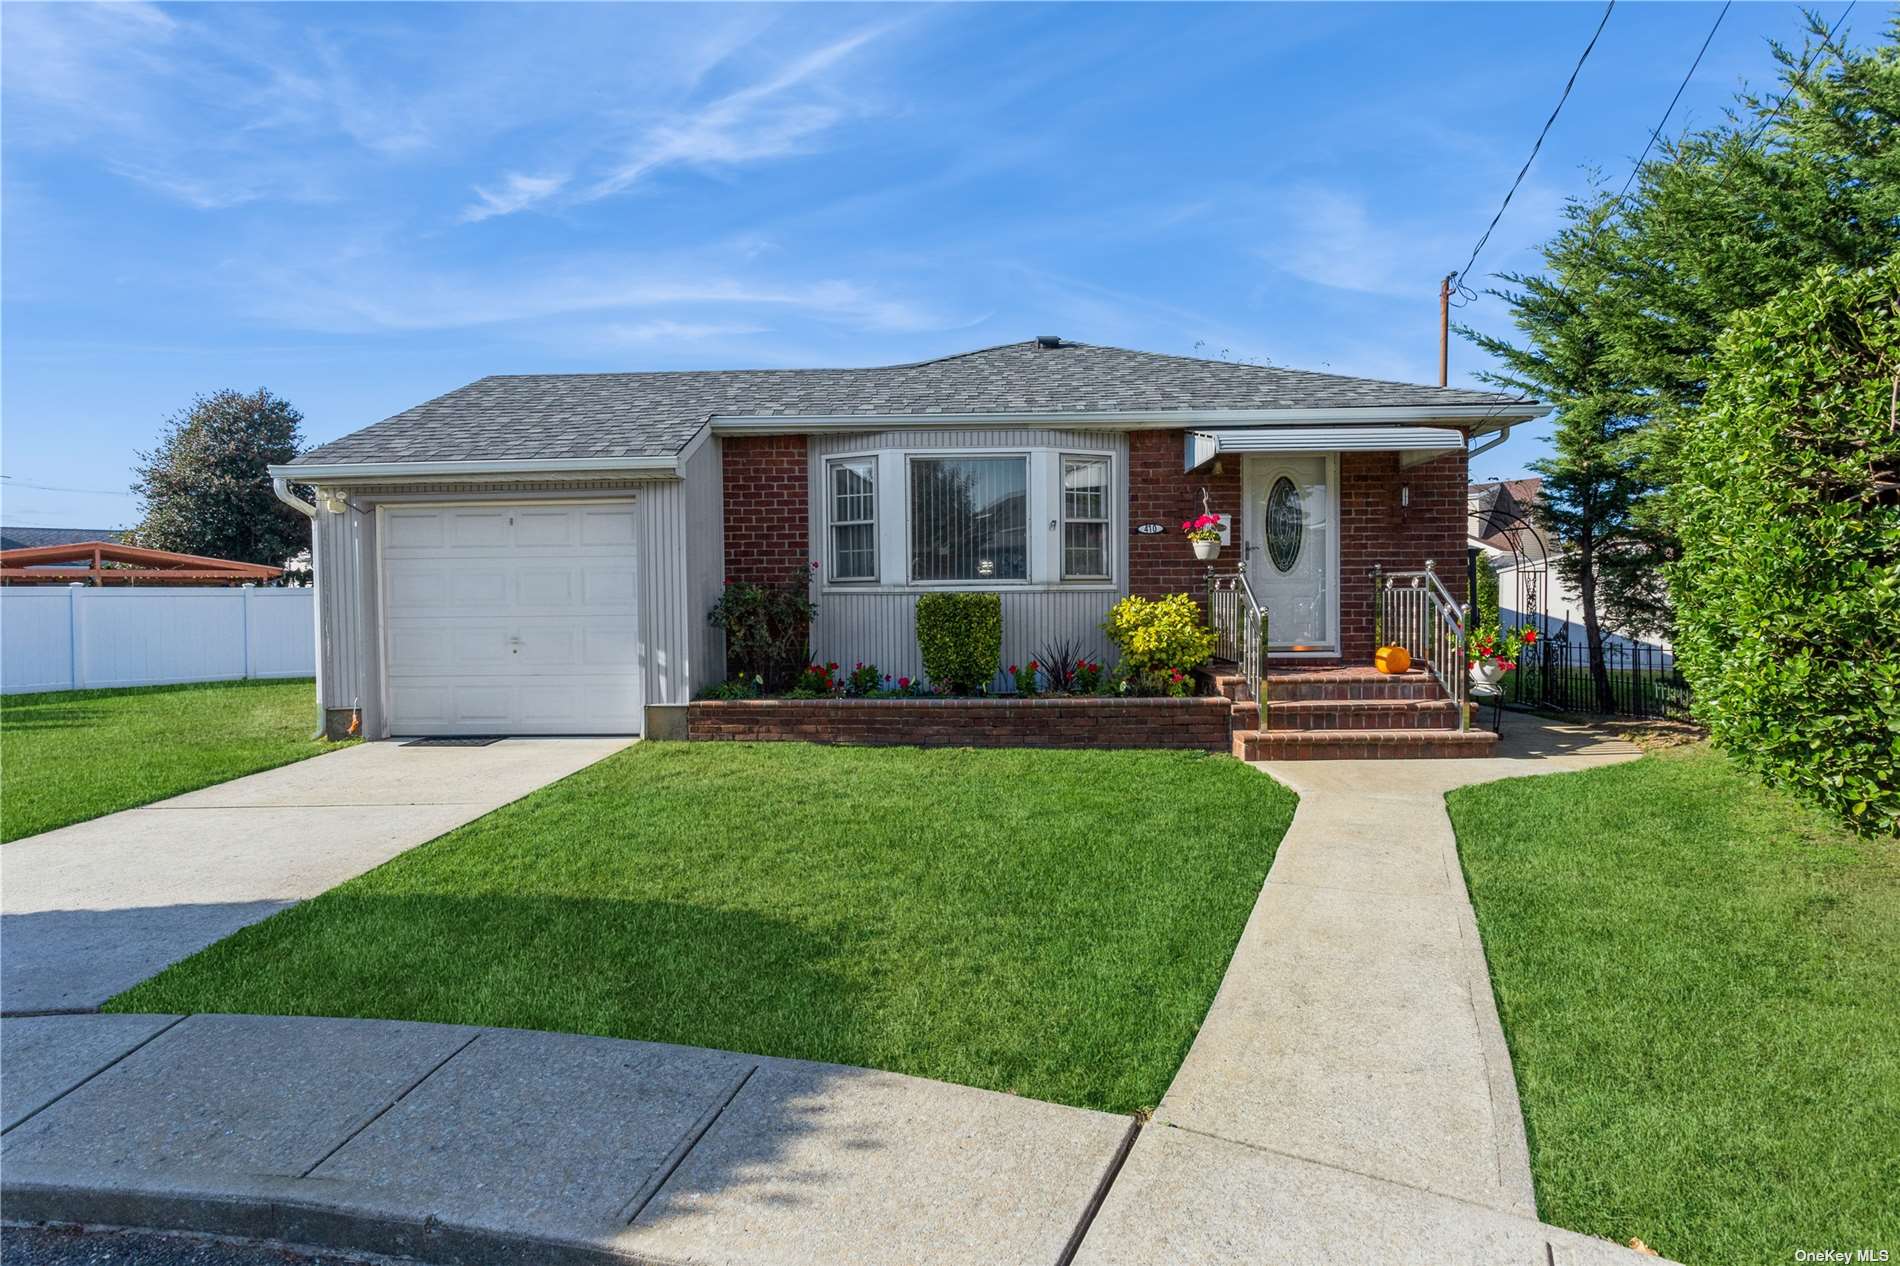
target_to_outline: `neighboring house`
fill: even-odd
[[[26,549],[75,544],[96,541],[123,542],[130,533],[119,529],[88,529],[45,527],[0,526],[0,550]]]
[[[1469,489],[1468,544],[1479,565],[1490,565],[1496,572],[1503,625],[1532,624],[1544,637],[1582,646],[1587,644],[1581,599],[1574,585],[1563,578],[1559,564],[1566,552],[1559,543],[1550,541],[1536,513],[1541,500],[1541,478],[1524,478],[1471,484]],[[1606,621],[1603,626],[1604,643],[1613,650],[1640,645],[1669,649],[1667,639],[1634,636],[1612,630]]]
[[[313,487],[321,700],[333,729],[359,709],[364,735],[557,732],[679,733],[691,694],[726,674],[721,640],[706,618],[725,581],[809,580],[818,609],[811,640],[816,657],[918,676],[913,612],[918,595],[945,588],[1002,593],[1005,663],[1026,661],[1060,640],[1103,653],[1099,621],[1123,594],[1205,593],[1208,572],[1179,529],[1206,501],[1233,523],[1221,570],[1241,560],[1268,611],[1276,663],[1368,663],[1373,647],[1372,566],[1410,570],[1436,559],[1444,581],[1463,597],[1467,441],[1547,413],[1545,405],[1504,395],[1129,351],[1043,338],[912,364],[876,368],[505,376],[486,378],[319,448],[271,474]]]

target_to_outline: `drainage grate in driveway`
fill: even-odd
[[[428,737],[412,739],[400,745],[406,747],[416,746],[425,747],[481,747],[491,745],[501,741],[505,736],[455,736],[453,737]]]

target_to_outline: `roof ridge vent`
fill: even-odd
[[[1059,336],[1045,334],[1036,336],[1036,344],[1043,349],[1056,349],[1064,346],[1064,340]]]

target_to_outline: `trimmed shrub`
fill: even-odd
[[[709,622],[725,633],[728,676],[748,681],[767,692],[778,693],[793,684],[807,664],[810,622],[817,611],[809,596],[809,578],[801,572],[779,585],[730,581],[709,614]]]
[[[924,668],[930,681],[957,694],[972,694],[987,688],[999,670],[1001,655],[1001,599],[997,593],[931,593],[919,597],[916,607],[917,638]]]
[[[1865,833],[1900,834],[1900,419],[1900,255],[1880,267],[1844,275],[1827,269],[1758,310],[1738,315],[1721,341],[1705,404],[1679,425],[1680,474],[1669,503],[1684,553],[1668,572],[1677,611],[1676,653],[1695,694],[1694,710],[1719,744],[1760,775],[1834,812]]]
[[[1177,670],[1184,674],[1210,660],[1217,640],[1215,633],[1204,625],[1199,605],[1188,594],[1172,594],[1155,601],[1131,595],[1113,606],[1101,628],[1121,652],[1120,668],[1127,674],[1145,674],[1160,670]]]

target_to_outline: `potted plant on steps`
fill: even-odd
[[[1221,547],[1221,517],[1210,513],[1203,514],[1182,524],[1182,528],[1193,545],[1196,558],[1201,561],[1212,561],[1218,558]]]

